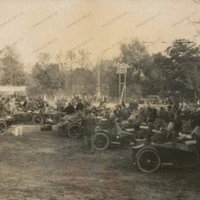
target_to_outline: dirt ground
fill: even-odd
[[[102,152],[96,152],[93,154],[86,153],[83,149],[81,140],[72,140],[57,136],[55,131],[41,132],[39,127],[27,125],[23,127],[24,136],[5,135],[0,138],[0,200],[76,200],[80,199],[87,200],[98,200],[102,199],[115,200],[176,200],[188,200],[199,199],[200,195],[200,172],[189,169],[178,169],[172,168],[162,169],[158,172],[153,174],[144,174],[138,171],[131,163],[131,150],[127,149],[112,149]]]

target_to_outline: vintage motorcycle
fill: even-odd
[[[76,139],[80,138],[82,135],[82,124],[81,120],[77,120],[79,121],[69,121],[63,125],[63,123],[62,122],[58,124],[58,134],[62,136],[68,136],[69,138]]]
[[[181,141],[171,142],[160,144],[152,143],[142,143],[138,145],[136,145],[132,147],[133,157],[134,163],[140,171],[147,173],[152,173],[157,171],[160,167],[168,165],[172,165],[181,167],[184,166],[198,166],[199,164],[199,153],[200,148],[199,144],[200,137],[197,135],[193,134],[193,135],[189,137],[192,139],[186,139],[186,141]]]
[[[66,117],[61,118],[59,123],[58,124],[58,135],[64,136],[68,136],[69,138],[76,139],[80,138],[82,135],[82,120],[80,112],[79,112],[68,115],[64,116]]]
[[[134,132],[133,134],[132,129],[128,131],[127,130],[123,130],[119,125],[119,124],[115,119],[110,125],[111,128],[101,127],[97,127],[96,132],[93,137],[94,143],[94,148],[101,151],[105,150],[109,147],[113,145],[119,145],[124,147],[130,145],[133,140],[134,142],[135,137]]]
[[[14,119],[15,118],[11,115],[7,115],[9,116],[1,117],[0,120],[0,135],[4,135],[7,131],[8,127],[13,123]]]
[[[65,113],[61,112],[58,112],[53,110],[46,112],[45,112],[42,110],[37,110],[39,111],[34,111],[33,113],[32,120],[33,124],[38,125],[42,125],[46,123],[55,124],[57,124],[60,120],[63,116],[64,118]]]

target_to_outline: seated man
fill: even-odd
[[[84,109],[84,105],[80,99],[79,99],[77,104],[76,107],[76,111],[83,111]]]
[[[58,125],[58,132],[63,131],[63,129],[65,129],[70,123],[75,122],[82,121],[84,118],[84,114],[83,112],[79,110],[78,112],[74,113],[73,113],[70,115],[66,115],[62,118],[60,123]]]
[[[9,115],[11,114],[10,104],[9,103],[10,99],[8,97],[7,99],[3,99],[2,106],[1,110],[0,117],[4,118]]]
[[[63,112],[67,113],[65,114],[67,115],[71,115],[71,114],[75,113],[75,109],[73,105],[70,103],[67,104],[69,105],[65,108],[64,108]]]

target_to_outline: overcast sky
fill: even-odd
[[[91,52],[91,57],[94,62],[100,58],[111,58],[115,56],[119,53],[119,46],[120,42],[128,42],[129,40],[137,38],[146,45],[150,53],[155,53],[159,51],[163,51],[174,39],[181,38],[191,39],[199,44],[200,40],[200,35],[197,30],[200,29],[200,0],[0,0],[0,49],[6,45],[13,44],[17,47],[21,56],[21,60],[26,64],[35,62],[40,52],[49,52],[54,56],[60,52],[64,53],[70,50],[84,49]]]

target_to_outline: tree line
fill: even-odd
[[[101,59],[96,64],[92,64],[90,57],[90,53],[80,49],[76,51],[70,51],[65,54],[59,53],[52,63],[52,56],[48,53],[40,53],[36,62],[32,67],[31,73],[26,73],[23,64],[20,60],[16,49],[11,46],[7,46],[0,51],[0,85],[27,85],[28,93],[33,96],[46,93],[53,96],[59,94],[63,94],[67,95],[76,93],[88,95],[95,95],[97,91],[98,75],[98,68],[100,73],[99,75],[101,86],[101,94],[114,98],[119,96],[118,86],[119,78],[117,72],[117,66],[120,64],[130,66],[127,70],[127,97],[138,97],[155,94],[162,96],[173,95],[178,91],[186,98],[196,98],[200,93],[200,47],[194,42],[184,39],[177,39],[163,52],[151,55],[143,44],[137,40],[133,40],[128,43],[120,43],[120,55],[112,59]]]

